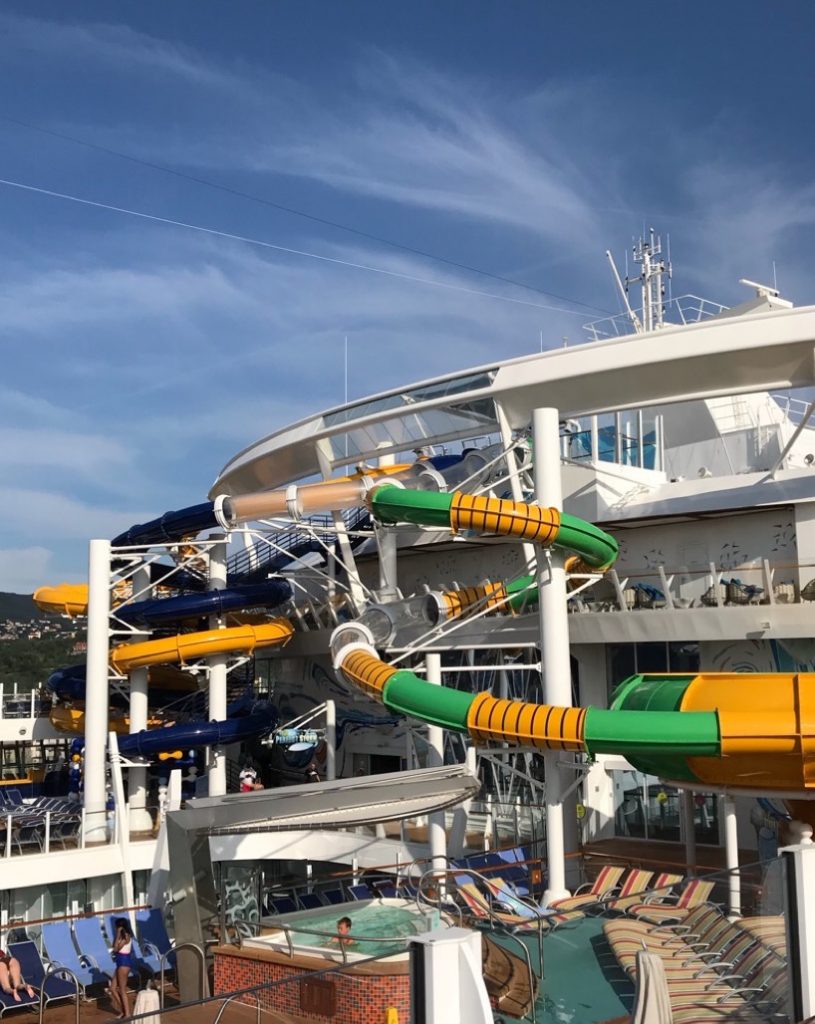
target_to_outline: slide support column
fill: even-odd
[[[329,699],[325,703],[325,710],[326,720],[325,731],[326,753],[326,777],[327,781],[334,781],[336,778],[336,705],[334,701]]]
[[[741,878],[738,870],[739,865],[738,835],[736,805],[733,795],[725,794],[724,801],[726,864],[728,871],[728,905],[729,915],[736,917],[741,915]]]
[[[152,831],[153,819],[147,808],[147,767],[130,767],[128,771],[128,789],[129,823],[130,830],[136,832]],[[130,720],[129,733],[133,734],[146,729],[148,718],[148,667],[132,669],[129,675],[129,716]],[[142,565],[133,573],[132,584],[135,601],[146,600],[153,596],[150,584],[150,571],[146,565]]]
[[[447,842],[443,811],[438,811],[429,815],[429,843],[433,869],[443,872],[447,869]],[[444,764],[444,731],[441,727],[429,725],[427,729],[428,748],[427,767],[438,767]],[[428,682],[438,686],[442,686],[441,669],[441,657],[439,653],[427,653],[425,656],[426,678]],[[440,889],[444,888],[443,875]]]
[[[208,659],[209,671],[208,714],[211,721],[223,721],[227,715],[227,654],[216,654]],[[222,538],[214,537],[221,542],[211,546],[209,553],[209,591],[220,590],[226,588],[227,568],[227,544]],[[209,796],[222,795],[226,794],[226,757],[223,745],[209,748],[208,787]],[[211,615],[209,623],[211,629],[225,628],[222,621],[217,615]]]
[[[569,707],[572,703],[566,582],[562,554],[556,549],[538,550],[537,581],[539,592],[539,609],[544,703]],[[544,754],[545,772],[545,796],[548,885],[543,900],[544,904],[569,895],[565,883],[565,856],[563,786],[558,762],[564,755],[558,752],[548,752]],[[562,509],[561,463],[559,437],[559,412],[552,408],[541,408],[533,411],[533,441],[535,494],[539,504]]]
[[[109,692],[110,543],[107,539],[90,540],[89,550],[86,694],[84,771],[84,798],[86,842],[105,842],[107,838],[106,817],[106,747],[108,728]],[[117,814],[124,815],[124,808],[117,807]]]

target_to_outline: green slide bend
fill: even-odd
[[[397,487],[391,484],[379,487],[372,493],[371,510],[375,518],[384,523],[412,523],[416,525],[450,527],[450,510],[454,495],[446,492],[420,491]],[[559,528],[553,546],[576,553],[591,567],[601,569],[611,567],[618,555],[618,544],[611,535],[583,519],[562,512]]]

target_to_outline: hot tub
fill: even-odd
[[[301,911],[262,920],[263,934],[242,940],[242,947],[249,949],[273,949],[283,953],[322,957],[333,961],[350,963],[390,953],[389,959],[407,959],[406,940],[413,935],[420,934],[438,926],[440,922],[439,911],[417,907],[415,901],[395,898],[379,898],[305,911]],[[351,917],[351,941],[341,947],[337,939],[337,922],[344,917]]]

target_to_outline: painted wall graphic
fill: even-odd
[[[715,641],[700,644],[701,670],[729,672],[815,672],[815,639],[809,638],[788,639]]]

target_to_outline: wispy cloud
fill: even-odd
[[[184,83],[245,94],[245,80],[242,75],[232,73],[221,64],[216,65],[194,50],[136,30],[123,23],[54,21],[5,12],[0,15],[0,32],[4,38],[6,59],[42,57],[78,64],[106,64],[114,68],[118,74],[163,74]]]
[[[40,545],[22,548],[8,548],[0,549],[0,590],[15,593],[31,593],[48,579],[52,558],[52,551]],[[68,582],[80,582],[79,578],[75,576],[64,581]]]
[[[116,510],[75,497],[43,489],[0,487],[0,505],[3,509],[5,528],[23,540],[39,541],[47,536],[50,543],[65,540],[85,541],[90,537],[112,537],[136,521],[149,518],[154,514],[139,508]]]

